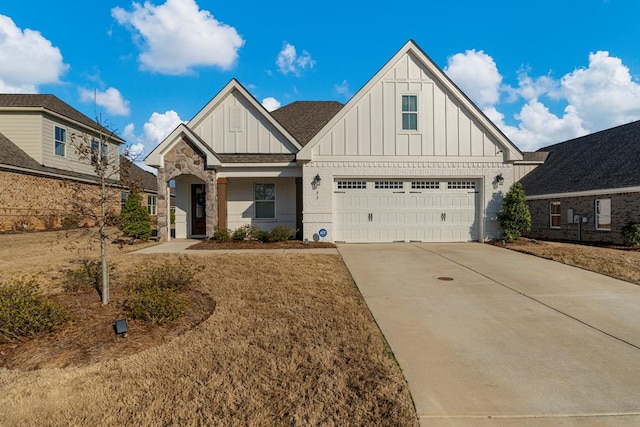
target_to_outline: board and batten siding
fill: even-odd
[[[459,104],[426,69],[411,54],[407,54],[386,73],[380,80],[315,146],[313,152],[314,156],[391,156],[488,157],[493,161],[497,158],[501,158],[501,152],[496,142]],[[401,105],[402,95],[417,95],[418,105],[418,122],[416,131],[402,131],[402,118]]]
[[[233,91],[197,123],[189,125],[197,135],[217,153],[294,153],[298,150],[259,112],[236,91]]]
[[[296,227],[296,195],[295,178],[229,178],[227,186],[227,226],[230,230],[234,230],[246,224],[256,225],[262,230],[270,231],[274,227],[278,225],[288,226],[294,228]],[[276,215],[276,219],[255,219],[254,210],[254,183],[274,183],[276,191],[276,199],[275,203]]]
[[[42,164],[43,157],[42,136],[42,117],[40,114],[28,113],[12,113],[8,112],[0,115],[0,132],[17,145],[26,153],[38,162]]]

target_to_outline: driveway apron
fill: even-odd
[[[407,379],[422,426],[541,426],[545,425],[614,426],[640,425],[640,287],[562,264],[478,243],[452,244],[397,243],[393,244],[339,244],[339,251],[396,357]]]

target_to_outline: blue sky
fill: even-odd
[[[154,0],[145,3],[120,0],[78,2],[69,0],[7,2],[0,5],[0,92],[52,93],[89,116],[95,117],[94,92],[97,96],[97,110],[103,120],[145,155],[181,121],[188,121],[232,78],[236,78],[264,105],[271,108],[298,100],[337,100],[345,103],[409,38],[414,40],[524,152],[640,118],[640,4],[637,0],[425,1],[404,4],[326,0],[322,2],[266,1]]]

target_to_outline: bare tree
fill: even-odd
[[[112,142],[118,138],[113,131],[102,125],[99,116],[97,120],[99,126],[95,133],[71,133],[70,142],[75,149],[80,161],[90,163],[96,175],[97,185],[84,185],[76,184],[71,209],[74,215],[84,224],[95,228],[85,228],[81,231],[92,240],[98,240],[100,245],[100,255],[101,271],[99,288],[103,305],[109,303],[109,266],[107,254],[107,244],[114,236],[109,235],[109,226],[113,224],[117,205],[120,203],[120,192],[128,187],[127,183],[128,171],[131,161],[122,161],[119,147]],[[124,157],[128,156],[128,150],[125,149]]]

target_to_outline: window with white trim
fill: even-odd
[[[549,207],[550,223],[550,228],[561,228],[561,202],[551,202]]]
[[[150,215],[157,215],[157,196],[149,195],[147,197],[147,205],[148,211]]]
[[[403,182],[401,181],[375,181],[374,186],[375,189],[403,189]]]
[[[105,165],[108,161],[108,146],[106,142],[101,144],[95,140],[91,140],[91,164],[97,164],[99,159]],[[101,153],[99,150],[100,145],[102,148]]]
[[[408,130],[413,131],[417,130],[417,119],[418,115],[417,102],[417,95],[402,95],[401,109],[402,113],[402,130]]]
[[[337,181],[337,189],[341,190],[346,189],[366,189],[366,181],[360,181],[340,180],[342,181]]]
[[[447,188],[450,189],[470,189],[475,190],[477,184],[473,181],[449,181],[447,184]]]
[[[275,184],[271,183],[256,183],[254,186],[254,195],[255,217],[257,219],[275,219],[275,201],[276,199]]]
[[[602,230],[607,231],[611,230],[611,199],[595,199],[595,214],[596,230]]]
[[[55,155],[65,157],[66,149],[66,129],[61,128],[56,126],[54,132],[54,147]]]
[[[121,209],[124,209],[126,204],[126,202],[129,196],[129,193],[125,192],[121,192]]]
[[[412,181],[411,184],[411,189],[439,189],[440,187],[440,182],[438,181]]]

